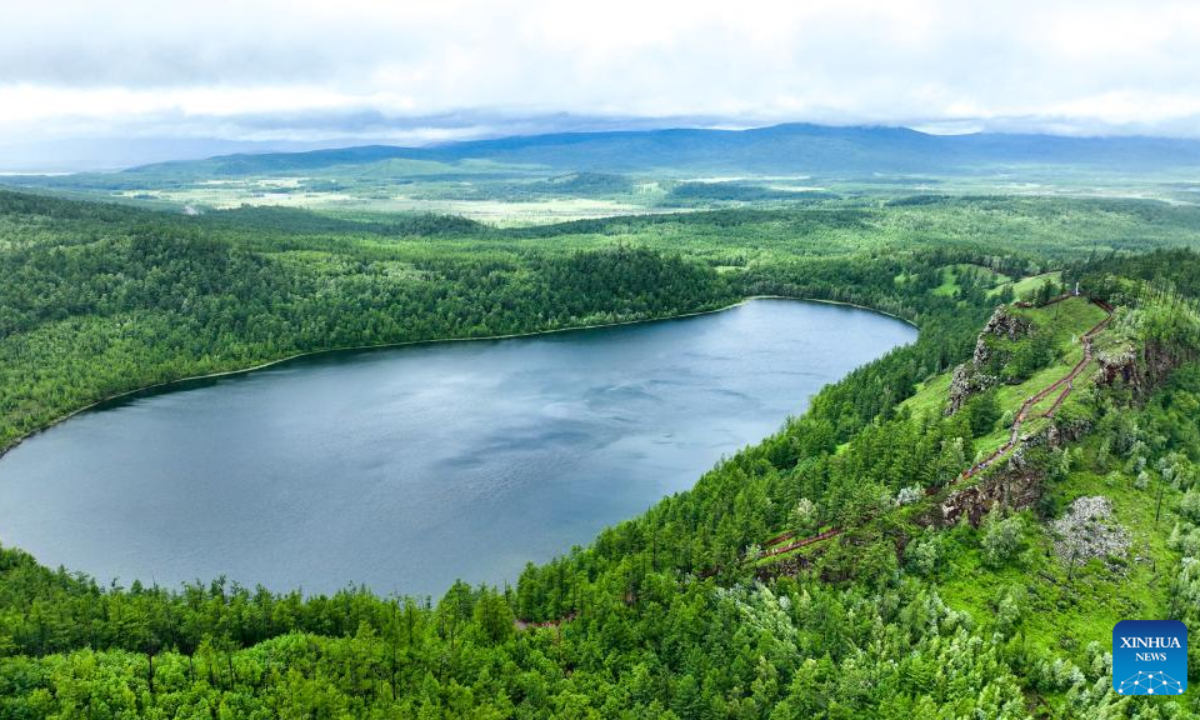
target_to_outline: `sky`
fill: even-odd
[[[82,155],[101,146],[116,160],[136,147],[196,154],[215,148],[300,148],[376,141],[413,144],[542,131],[671,126],[745,127],[787,122],[902,125],[933,132],[1028,131],[1091,135],[1128,134],[1200,137],[1200,3],[1192,1],[920,0],[659,1],[651,0],[338,0],[332,3],[307,0],[0,0],[0,168],[40,157]]]

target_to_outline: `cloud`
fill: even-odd
[[[15,140],[118,136],[208,136],[239,140],[345,141],[356,138],[436,140],[551,126],[573,118],[624,126],[706,119],[718,124],[754,124],[784,121],[901,124],[935,128],[1200,135],[1200,5],[1172,0],[1136,2],[1017,0],[984,3],[959,0],[843,0],[647,2],[643,0],[486,2],[467,0],[244,1],[46,0],[9,11],[0,27],[0,132]]]

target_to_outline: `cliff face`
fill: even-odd
[[[956,491],[947,496],[934,513],[925,517],[922,523],[941,527],[955,524],[964,516],[976,527],[990,510],[998,504],[1018,510],[1033,506],[1041,496],[1046,473],[1044,469],[1030,464],[1026,459],[1027,450],[1040,447],[1059,448],[1080,438],[1091,429],[1091,422],[1055,423],[1042,432],[1027,438],[1003,466],[990,473],[974,485]]]
[[[981,332],[981,342],[984,335],[990,335],[1001,337],[1006,337],[1010,340],[1016,340],[1028,334],[1031,326],[1028,320],[1012,313],[1007,305],[1002,305],[997,307],[992,316]]]
[[[1132,391],[1135,397],[1143,397],[1160,384],[1179,366],[1197,359],[1199,353],[1188,348],[1151,340],[1139,351],[1131,347],[1125,347],[1112,352],[1101,353],[1097,357],[1100,370],[1095,380],[1100,385],[1112,387],[1124,386]]]
[[[999,377],[987,370],[1003,363],[1001,358],[997,358],[989,338],[1004,338],[1014,341],[1029,334],[1031,326],[1028,320],[1012,313],[1008,306],[1000,305],[980,332],[971,361],[956,366],[952,375],[950,391],[950,404],[947,415],[956,412],[974,395],[997,385],[1000,381]]]
[[[1184,364],[1196,360],[1200,355],[1196,349],[1185,344],[1158,340],[1149,340],[1142,349],[1139,367],[1141,371],[1140,390],[1145,391],[1155,388],[1168,378],[1172,371]]]
[[[1102,353],[1097,356],[1097,360],[1100,370],[1096,377],[1096,382],[1101,385],[1112,386],[1122,383],[1136,387],[1141,385],[1141,375],[1138,371],[1137,362],[1137,354],[1129,348],[1113,353]]]
[[[989,476],[975,485],[952,494],[940,505],[940,516],[935,519],[935,524],[939,526],[955,525],[964,515],[973,526],[978,526],[984,517],[997,505],[1006,506],[1016,510],[1032,506],[1041,496],[1044,473],[1037,470],[1013,467]]]

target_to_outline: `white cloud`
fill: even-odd
[[[622,118],[704,117],[736,124],[796,120],[1014,129],[1065,128],[1075,132],[1139,132],[1200,135],[1200,5],[1172,0],[1135,2],[1024,0],[965,2],[961,0],[840,0],[656,2],[652,0],[539,0],[492,2],[474,0],[204,1],[0,0],[0,131],[11,139],[119,135],[208,135],[238,139],[340,139],[360,137],[435,139],[511,128],[515,118],[554,113]],[[499,114],[500,127],[491,119],[463,121],[461,112]]]

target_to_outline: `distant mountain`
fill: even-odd
[[[1142,137],[1077,138],[1048,135],[986,134],[939,136],[897,127],[833,127],[805,124],[788,124],[748,130],[680,129],[547,134],[474,141],[418,148],[377,145],[293,153],[241,154],[144,166],[124,171],[131,174],[234,176],[303,172],[339,166],[357,166],[398,159],[454,164],[469,160],[510,165],[536,166],[555,171],[614,172],[799,174],[816,173],[964,173],[1002,170],[1005,166],[1068,165],[1097,169],[1144,171],[1160,168],[1200,166],[1200,141]]]
[[[149,137],[151,138],[101,139],[72,138],[19,143],[6,142],[4,138],[0,138],[0,173],[16,173],[85,172],[113,170],[152,163],[209,158],[219,154],[242,153],[289,153],[314,149],[319,146],[310,142],[275,141],[269,142],[226,140],[213,138],[171,137]]]

